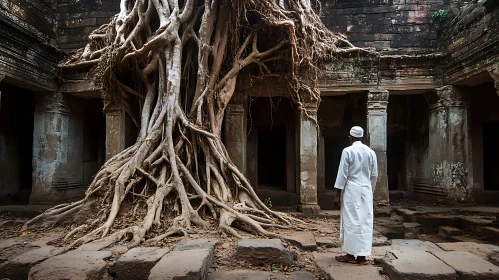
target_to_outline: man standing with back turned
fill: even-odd
[[[378,175],[377,163],[377,159],[374,151],[362,143],[364,131],[361,127],[355,126],[350,131],[349,137],[351,145],[343,150],[341,160],[335,185],[334,187],[341,190],[341,213],[340,240],[342,244],[342,250],[347,254],[342,256],[336,256],[336,260],[342,262],[347,262],[355,264],[368,264],[366,257],[371,254],[373,233],[373,195]]]

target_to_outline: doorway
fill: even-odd
[[[499,191],[499,145],[498,147],[499,139],[499,125],[498,121],[493,123],[484,123],[482,128],[483,130],[483,144],[484,172],[484,190],[490,190]]]
[[[259,187],[276,189],[286,191],[286,125],[263,125],[258,127],[258,183]]]

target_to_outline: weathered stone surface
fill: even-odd
[[[438,246],[431,242],[418,240],[414,239],[408,239],[406,240],[399,239],[395,240],[391,240],[392,243],[391,246],[392,249],[401,250],[419,250],[431,252],[436,251],[442,251],[442,249],[438,247]]]
[[[184,238],[175,246],[175,250],[178,251],[190,250],[195,249],[207,249],[213,252],[213,251],[215,247],[219,242],[219,240],[211,239],[198,239]]]
[[[390,244],[390,242],[386,236],[385,236],[379,232],[375,230],[373,236],[373,246],[376,247],[381,246],[385,246]]]
[[[5,261],[17,255],[33,250],[40,248],[39,246],[32,245],[26,242],[26,238],[22,237],[17,237],[1,240],[0,241],[0,263]]]
[[[403,224],[405,229],[405,238],[417,238],[417,237],[421,232],[421,226],[419,223],[415,223],[411,222],[413,223],[405,223]]]
[[[499,229],[495,227],[484,227],[479,230],[481,237],[485,239],[490,242],[498,242],[499,240]]]
[[[399,215],[403,216],[404,223],[405,222],[416,222],[417,215],[418,216],[423,215],[424,213],[419,211],[415,211],[403,208],[398,208],[400,209],[395,209],[395,212]]]
[[[236,258],[241,259],[245,259],[254,264],[278,264],[289,265],[296,259],[295,255],[284,247],[280,239],[243,239],[238,241],[238,246],[236,252]]]
[[[316,279],[312,273],[308,272],[301,271],[293,272],[287,275],[281,272],[276,273],[263,271],[243,270],[235,270],[231,271],[219,271],[209,274],[207,278],[209,280],[217,280],[221,279],[226,280],[265,280],[269,279],[282,280],[311,280]]]
[[[469,252],[465,251],[448,251],[446,252],[432,252],[435,256],[451,267],[456,271],[460,280],[468,280],[475,279],[486,280],[499,279],[499,267],[498,267],[475,255]]]
[[[406,191],[392,190],[393,191],[389,191],[389,198],[391,202],[400,201],[401,201],[407,196],[407,192]]]
[[[110,238],[106,238],[98,240],[88,243],[82,245],[75,250],[79,251],[98,251],[109,246],[115,242],[115,241]]]
[[[435,234],[439,232],[438,231],[439,226],[445,226],[458,227],[459,225],[459,217],[457,216],[449,216],[429,215],[425,215],[423,216],[417,216],[416,219],[417,223],[421,224],[422,228],[423,233]]]
[[[285,240],[298,247],[305,250],[314,250],[318,247],[317,246],[316,240],[314,236],[311,232],[294,232],[284,237]]]
[[[477,243],[482,244],[480,243],[485,243],[483,240],[477,239],[476,238],[464,235],[460,236],[453,236],[449,237],[450,240],[456,242],[466,242]]]
[[[461,217],[460,220],[460,227],[462,230],[475,231],[479,229],[481,227],[489,226],[494,223],[492,221],[476,217],[470,216],[472,217]]]
[[[439,226],[438,234],[444,237],[457,236],[462,235],[462,230],[452,227],[442,226],[440,228]]]
[[[405,237],[405,228],[402,226],[378,226],[376,227],[377,231],[378,231],[389,239],[404,239]]]
[[[390,217],[392,213],[392,209],[388,207],[384,207],[386,208],[375,208],[374,211],[374,216],[375,218],[382,217]]]
[[[488,261],[497,266],[499,266],[499,254],[498,252],[495,252],[488,254],[487,259]]]
[[[316,236],[315,238],[317,246],[323,246],[327,248],[334,247],[338,246],[339,244],[338,245],[333,239],[328,237]]]
[[[346,263],[338,262],[334,259],[335,255],[331,253],[314,253],[315,263],[321,275],[327,279],[340,280],[349,280],[353,279],[360,280],[379,280],[383,279],[380,274],[377,268],[370,265],[362,266],[358,266]]]
[[[480,244],[475,243],[471,242],[454,242],[452,243],[437,243],[438,246],[442,249],[446,251],[467,251],[472,253],[483,258],[484,258],[493,251],[490,250],[490,249]]]
[[[209,267],[211,266],[213,256],[213,252],[208,249],[191,249],[193,250],[174,251],[162,257],[160,261],[151,269],[148,279],[151,280],[176,279],[182,280],[183,279],[206,279]]]
[[[169,248],[149,247],[145,247],[141,248],[134,248],[129,251],[117,260],[114,266],[114,271],[118,279],[125,280],[129,279],[132,280],[136,280],[147,279],[151,270],[154,266],[163,256],[169,252]]]
[[[58,255],[67,251],[67,249],[63,247],[56,248],[58,247],[47,246],[24,253],[15,257],[1,266],[0,269],[0,275],[3,277],[10,278],[11,280],[24,279],[28,279],[28,274],[31,268],[35,265],[51,257]]]
[[[107,262],[104,260],[111,257],[111,252],[105,251],[73,251],[50,258],[35,266],[30,270],[28,280],[93,280],[106,279],[108,278],[107,269]]]
[[[455,270],[431,254],[421,250],[411,250],[405,249],[403,250],[395,250],[390,252],[386,257],[382,259],[382,263],[385,273],[392,279],[410,279],[441,280],[456,280],[456,274]]]

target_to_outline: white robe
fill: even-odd
[[[344,149],[342,153],[341,160],[335,185],[334,187],[342,190],[341,205],[340,239],[343,251],[354,256],[367,256],[371,254],[373,233],[373,193],[375,188],[378,175],[377,160],[375,152],[361,142],[356,140],[351,146]]]

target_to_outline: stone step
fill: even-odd
[[[477,232],[480,228],[488,226],[491,226],[493,223],[493,221],[477,217],[472,216],[466,217],[460,217],[460,229],[465,230],[463,231]]]
[[[384,226],[378,226],[377,225],[376,230],[385,236],[389,239],[404,239],[405,237],[405,229],[403,225],[386,225]]]
[[[151,270],[162,257],[169,252],[169,248],[151,247],[140,247],[131,249],[117,260],[114,265],[113,270],[119,280],[147,280]]]
[[[340,245],[331,238],[330,237],[316,236],[315,238],[317,246],[322,246],[328,248],[334,247],[338,247]]]
[[[423,233],[434,234],[438,234],[438,228],[441,226],[459,227],[459,216],[450,215],[446,216],[427,214],[429,215],[417,216],[416,218],[417,222],[421,225]]]
[[[284,237],[285,240],[289,242],[289,243],[298,247],[301,249],[305,250],[312,251],[317,249],[317,245],[315,237],[312,233],[307,231],[308,232],[295,232],[291,233]]]
[[[398,208],[400,209],[395,209],[395,212],[399,215],[403,217],[404,222],[416,222],[416,218],[419,216],[424,215],[424,213],[423,212],[415,211],[403,208]]]
[[[484,227],[480,229],[479,232],[480,237],[489,242],[491,242],[495,243],[499,242],[499,229],[495,227]]]
[[[267,265],[271,264],[280,265],[290,265],[297,259],[297,254],[285,248],[280,239],[242,239],[238,241],[235,257],[240,260],[245,260],[255,265]]]
[[[476,255],[482,258],[485,258],[490,254],[494,252],[484,244],[480,244],[473,242],[447,242],[445,243],[437,243],[436,245],[442,249],[446,251],[467,251]]]
[[[405,238],[409,238],[412,239],[417,238],[417,237],[421,232],[421,225],[418,223],[411,222],[409,223],[403,223],[404,228]]]
[[[292,272],[287,274],[282,272],[269,272],[265,271],[245,270],[235,270],[231,271],[220,271],[214,272],[208,275],[207,279],[210,280],[221,280],[219,279],[228,280],[266,280],[270,279],[281,280],[312,280],[316,279],[312,273],[303,271]]]
[[[437,280],[455,280],[457,276],[455,270],[430,253],[422,250],[413,250],[406,248],[408,249],[394,250],[388,253],[381,261],[385,273],[392,279],[414,279]]]
[[[449,237],[450,240],[456,242],[464,242],[481,243],[487,243],[479,239],[476,239],[476,238],[464,235],[461,236],[453,236]]]
[[[443,252],[432,252],[436,257],[454,269],[457,273],[459,279],[499,279],[499,268],[491,263],[469,252],[465,251],[445,251]]]
[[[159,262],[152,268],[148,277],[149,280],[178,279],[198,279],[203,280],[207,278],[209,268],[210,268],[213,258],[213,251],[209,249],[189,249],[191,250],[177,251],[173,251],[163,256]]]
[[[29,280],[57,280],[70,279],[93,280],[105,280],[109,279],[108,270],[108,263],[105,261],[112,257],[110,251],[91,251],[76,250],[50,258],[33,267],[29,272]]]
[[[377,268],[371,265],[366,265],[360,266],[347,263],[342,263],[335,260],[335,254],[331,253],[314,253],[313,255],[317,269],[323,278],[327,279],[342,280],[380,280],[384,279]]]
[[[438,229],[438,234],[446,238],[453,236],[458,236],[462,235],[462,230],[452,227],[444,226],[440,226]]]

